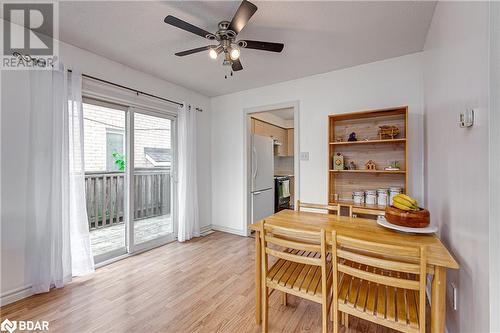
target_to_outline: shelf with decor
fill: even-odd
[[[373,205],[368,204],[364,203],[360,204],[356,203],[352,200],[336,200],[338,201],[333,201],[329,202],[329,206],[330,205],[351,206],[355,208],[360,208],[378,210],[385,210],[385,206],[375,204]]]
[[[369,144],[381,144],[402,143],[406,142],[406,138],[403,138],[399,139],[383,139],[373,140],[353,141],[352,141],[330,142],[330,145],[348,145]]]
[[[407,172],[404,170],[330,170],[330,172],[339,173],[375,173],[396,174],[404,174]]]
[[[407,163],[408,157],[408,107],[399,107],[376,110],[329,115],[328,121],[328,203],[353,203],[352,192],[397,187],[401,188],[403,193],[408,193],[409,168]],[[383,210],[385,205],[369,205],[372,209]],[[363,203],[357,205],[364,206],[368,205]],[[391,170],[384,170],[391,167]]]

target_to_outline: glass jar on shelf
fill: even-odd
[[[388,205],[389,195],[389,189],[385,188],[380,188],[378,189],[377,190],[377,204],[380,206],[384,206]]]

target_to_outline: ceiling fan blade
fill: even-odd
[[[235,14],[230,24],[228,29],[234,31],[237,35],[245,27],[247,23],[257,10],[257,6],[247,0],[243,0]]]
[[[232,70],[235,71],[239,71],[243,69],[242,65],[239,59],[235,60],[233,60],[232,65]]]
[[[246,40],[240,40],[238,43],[239,46],[244,48],[251,49],[263,50],[265,51],[278,52],[278,53],[282,51],[284,47],[284,44],[282,43],[266,42],[262,41]]]
[[[168,15],[164,20],[165,23],[169,24],[178,28],[192,33],[208,39],[213,40],[215,39],[215,35],[205,30],[195,26],[180,19],[171,15]]]
[[[218,46],[212,45],[208,45],[210,46],[206,46],[192,49],[180,52],[175,53],[175,55],[180,57],[196,53],[211,49],[211,48],[215,48]]]

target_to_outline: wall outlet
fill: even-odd
[[[448,284],[447,297],[452,309],[456,311],[458,307],[458,289],[454,283],[452,282]]]
[[[309,152],[300,152],[300,160],[303,161],[309,161]]]

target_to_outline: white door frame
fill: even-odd
[[[129,129],[126,136],[127,143],[126,147],[128,159],[127,163],[126,174],[127,191],[126,192],[126,211],[127,221],[126,225],[127,245],[129,253],[136,253],[166,244],[177,239],[178,212],[177,214],[177,123],[177,119],[175,115],[169,112],[161,112],[157,110],[143,107],[130,107],[127,112],[126,126]],[[173,225],[173,233],[168,235],[162,236],[140,244],[136,244],[133,225],[134,221],[133,210],[134,204],[134,186],[131,186],[133,181],[134,151],[134,135],[135,131],[134,124],[134,114],[136,113],[167,119],[171,120],[171,147],[172,151],[171,174],[171,193],[172,197],[171,208],[171,217]]]
[[[498,172],[500,165],[500,65],[499,57],[500,55],[500,45],[499,41],[500,35],[500,3],[491,1],[490,5],[490,98],[489,121],[489,181],[490,185],[489,220],[489,261],[490,315],[490,331],[495,332],[500,331],[500,318],[498,315],[500,312],[500,287],[498,283],[500,280],[500,244],[498,240],[500,236],[500,176]]]
[[[255,113],[264,112],[287,108],[293,108],[294,112],[294,188],[295,200],[299,200],[300,196],[300,160],[299,155],[300,151],[299,102],[297,99],[296,101],[292,101],[269,105],[260,106],[244,109],[243,129],[244,133],[243,140],[243,156],[244,180],[243,193],[244,211],[243,220],[246,221],[244,234],[250,235],[250,231],[247,227],[252,223],[251,212],[251,179],[249,171],[251,168],[251,151],[249,147],[251,140],[251,123],[249,115]]]

